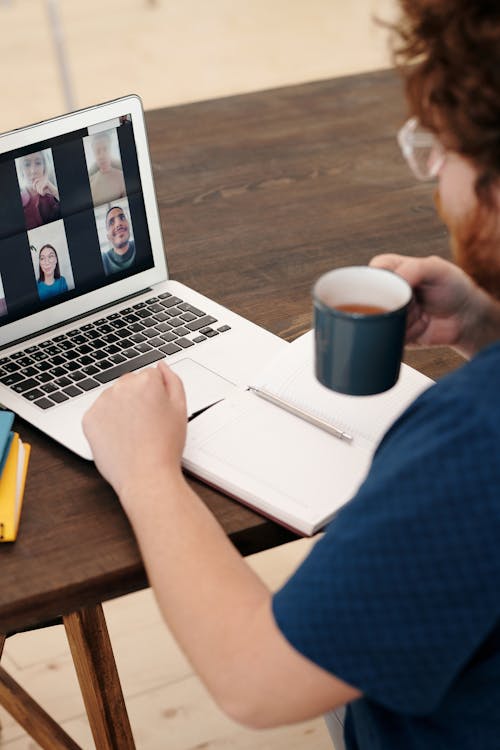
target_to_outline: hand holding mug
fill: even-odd
[[[384,254],[373,257],[369,267],[391,270],[406,280],[412,288],[414,295],[408,311],[406,343],[426,346],[437,345],[446,345],[454,347],[466,356],[471,356],[484,346],[500,337],[500,304],[483,290],[458,266],[437,256],[421,258],[404,256],[396,254]]]

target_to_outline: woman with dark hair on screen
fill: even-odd
[[[56,185],[49,179],[47,159],[43,151],[25,155],[20,159],[22,176],[21,197],[27,229],[32,229],[60,218],[59,192]]]
[[[57,253],[54,247],[49,244],[45,244],[41,249],[39,255],[39,279],[37,284],[39,296],[42,301],[62,293],[68,291],[68,287],[64,276],[61,276],[60,271]]]

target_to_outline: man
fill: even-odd
[[[95,206],[114,201],[126,196],[126,189],[124,180],[123,171],[112,164],[111,151],[111,138],[108,131],[102,131],[91,137],[91,144],[97,168],[99,169],[90,176],[90,184],[93,202]]]
[[[415,300],[408,323],[408,341],[426,344],[450,344],[472,360],[425,392],[390,429],[380,445],[367,478],[354,499],[342,509],[296,573],[274,598],[238,555],[208,511],[187,484],[179,467],[187,423],[182,384],[165,365],[122,378],[98,400],[83,422],[98,468],[116,491],[136,533],[152,585],[169,626],[214,698],[231,717],[257,728],[297,722],[347,705],[344,741],[348,750],[406,750],[497,749],[500,732],[500,606],[498,584],[500,577],[500,388],[500,302],[461,269],[443,260],[380,256],[372,263],[395,270],[413,284]],[[400,133],[401,145],[417,176],[439,179],[440,210],[450,229],[457,257],[482,284],[499,297],[500,241],[500,80],[491,75],[500,65],[500,13],[488,0],[400,0],[405,14],[400,26],[404,61],[417,63],[406,72],[410,109],[431,132],[423,132],[413,119]]]
[[[102,255],[103,264],[106,275],[108,275],[128,269],[134,264],[136,255],[134,242],[130,238],[130,232],[129,223],[124,210],[118,206],[114,206],[108,209],[105,219],[107,237],[112,246],[109,250]]]

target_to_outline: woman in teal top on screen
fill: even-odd
[[[60,273],[58,257],[55,249],[51,244],[46,244],[41,249],[39,255],[39,279],[37,284],[39,296],[42,301],[62,293],[68,291],[68,287],[65,278]]]

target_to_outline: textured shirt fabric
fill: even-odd
[[[103,264],[106,275],[129,269],[135,262],[136,254],[134,241],[130,241],[126,252],[122,255],[120,255],[112,248],[102,255]]]
[[[276,622],[289,642],[306,657],[363,692],[363,697],[348,706],[344,737],[348,750],[499,750],[500,737],[500,343],[496,343],[422,394],[389,430],[377,450],[369,474],[357,494],[337,515],[303,564],[272,600]]]
[[[42,301],[58,295],[68,291],[68,287],[64,276],[60,276],[58,279],[54,279],[53,283],[49,285],[42,281],[39,281],[37,284],[38,292],[39,296]]]
[[[61,218],[59,201],[55,197],[50,194],[39,195],[38,192],[32,195],[28,191],[23,189],[21,192],[21,197],[25,218],[27,231]]]

